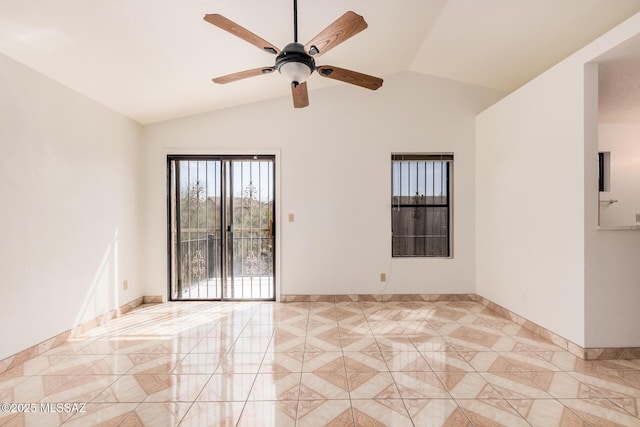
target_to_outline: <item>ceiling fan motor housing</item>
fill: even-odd
[[[275,63],[275,68],[283,75],[289,78],[292,84],[296,85],[305,82],[310,75],[316,68],[314,58],[306,53],[302,44],[293,42],[285,46],[280,55],[277,56]]]

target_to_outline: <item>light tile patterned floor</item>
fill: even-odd
[[[0,403],[38,403],[36,413],[0,413],[1,426],[94,426],[340,426],[640,426],[640,360],[586,362],[541,339],[475,302],[251,303],[186,302],[144,306],[0,375]],[[85,412],[43,413],[39,403],[87,403]]]

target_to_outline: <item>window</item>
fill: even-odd
[[[392,257],[450,257],[450,228],[451,209],[450,209],[452,154],[393,154],[392,159]]]

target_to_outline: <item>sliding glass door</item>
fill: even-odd
[[[168,156],[169,279],[171,300],[275,300],[274,264],[275,260],[275,164],[273,156]]]

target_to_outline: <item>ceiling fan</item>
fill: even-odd
[[[272,73],[276,70],[290,81],[294,107],[301,108],[309,105],[306,81],[313,72],[317,71],[320,76],[330,78],[373,90],[382,87],[383,80],[379,78],[346,69],[328,65],[316,66],[314,58],[327,52],[334,47],[367,28],[367,24],[363,17],[351,11],[347,12],[327,27],[305,45],[298,43],[297,14],[297,0],[293,1],[294,22],[294,42],[287,44],[282,50],[232,21],[218,14],[206,14],[204,20],[238,37],[271,54],[277,55],[273,66],[268,66],[242,71],[219,77],[214,78],[213,83],[224,84],[251,77]]]

